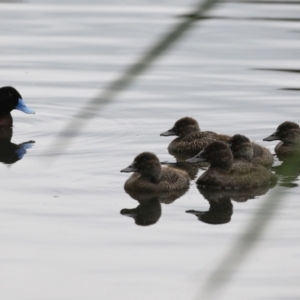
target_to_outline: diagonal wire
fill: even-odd
[[[168,32],[164,35],[138,59],[114,81],[109,84],[99,95],[87,102],[83,108],[77,113],[71,119],[58,135],[57,137],[50,146],[51,149],[59,147],[61,152],[62,152],[66,149],[73,138],[79,135],[80,132],[87,122],[98,114],[99,110],[103,108],[108,104],[112,102],[117,95],[119,93],[130,85],[136,77],[148,69],[150,65],[179,39],[202,16],[218,2],[218,0],[204,0],[199,3],[188,17],[177,24]]]
[[[202,286],[198,291],[194,299],[204,299],[215,300],[219,299],[221,294],[225,288],[230,282],[238,271],[239,267],[256,246],[261,236],[282,202],[287,189],[281,186],[276,186],[268,195],[259,208],[253,218],[249,222],[248,226],[238,239],[235,242],[229,250],[223,257],[221,261]],[[299,158],[293,157],[283,165],[282,173],[284,177],[288,177],[291,172],[293,172],[294,165],[299,165]]]

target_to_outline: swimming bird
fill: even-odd
[[[159,193],[175,191],[184,190],[189,188],[189,177],[186,172],[175,168],[162,167],[159,160],[155,154],[150,152],[144,152],[135,157],[134,161],[126,168],[121,170],[121,172],[134,172],[126,181],[124,187],[126,191],[150,192],[152,193],[156,192]]]
[[[255,165],[249,162],[245,162],[241,161],[234,163],[233,155],[228,145],[221,142],[215,141],[210,144],[202,151],[194,157],[186,161],[194,163],[201,161],[206,161],[210,163],[209,169],[202,174],[197,180],[197,184],[204,187],[221,188],[228,189],[235,188],[248,187],[271,184],[277,181],[276,176],[264,167],[259,165]]]
[[[254,164],[258,164],[263,166],[267,168],[271,167],[274,161],[273,156],[268,149],[250,141],[245,135],[236,134],[228,142],[231,150],[233,154],[235,160],[245,160],[253,163]]]
[[[300,128],[298,124],[293,122],[287,121],[279,125],[274,133],[267,137],[262,140],[267,141],[279,140],[281,141],[277,144],[275,148],[275,152],[280,159],[284,158],[289,156],[300,155]]]
[[[13,124],[13,120],[11,114],[10,114],[13,109],[21,110],[22,111],[29,114],[34,114],[35,112],[31,109],[25,105],[24,101],[19,93],[15,88],[7,86],[8,87],[4,87],[0,88],[0,127],[11,127]]]
[[[213,141],[219,140],[220,141],[226,142],[231,138],[226,135],[220,135],[214,132],[210,131],[201,131],[197,121],[190,117],[185,117],[180,119],[176,122],[172,128],[167,131],[160,134],[162,136],[179,136],[175,139],[169,144],[168,149],[170,154],[175,153],[193,153],[195,154],[204,149],[204,147],[211,143]]]

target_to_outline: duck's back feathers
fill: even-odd
[[[161,176],[159,181],[155,183],[151,181],[146,177],[140,175],[142,174],[136,172],[129,177],[125,183],[124,187],[126,191],[152,192],[162,193],[167,192],[171,192],[175,190],[186,190],[189,186],[189,178],[186,172],[178,169],[171,168],[165,167],[161,167]]]
[[[204,187],[213,187],[217,188],[226,189],[246,187],[251,187],[263,185],[268,185],[273,183],[277,181],[276,176],[271,172],[262,166],[253,164],[248,162],[240,162],[242,161],[232,164],[231,172],[223,172],[219,169],[209,169],[201,175],[197,181],[197,185]]]

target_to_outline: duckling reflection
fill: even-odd
[[[297,187],[298,185],[299,178],[300,172],[300,157],[294,156],[292,157],[287,157],[283,159],[281,165],[273,166],[272,169],[275,173],[278,178],[278,183],[280,186],[289,187]]]
[[[129,190],[125,188],[125,192],[131,196],[131,197],[139,202],[139,204],[136,208],[130,209],[123,209],[119,212],[123,215],[131,217],[135,220],[136,225],[145,226],[154,224],[158,221],[161,216],[162,209],[161,208],[161,203],[167,204],[171,204],[177,199],[184,195],[187,192],[188,188],[184,190],[177,191],[173,191],[168,193],[148,193],[140,192]]]
[[[231,220],[231,216],[233,212],[233,206],[231,202],[230,197],[220,195],[219,199],[208,200],[210,206],[208,211],[202,211],[190,210],[186,211],[186,213],[190,213],[195,215],[199,220],[205,223],[213,225],[217,225],[229,223]]]
[[[30,141],[24,142],[20,144],[15,144],[11,142],[11,137],[12,139],[13,132],[11,127],[3,127],[5,128],[0,128],[0,162],[4,163],[5,164],[12,164],[22,159],[27,152],[28,149],[32,148],[32,147],[35,142],[34,141]]]
[[[135,220],[135,224],[138,225],[143,226],[147,226],[155,224],[159,219],[161,216],[161,204],[158,196],[153,196],[151,199],[151,195],[148,200],[143,200],[139,201],[139,205],[135,208],[131,209],[125,209],[125,208],[120,211],[121,214],[126,216],[131,217]]]
[[[215,225],[228,223],[231,221],[231,217],[233,213],[233,206],[231,200],[238,202],[244,202],[250,199],[254,199],[256,196],[260,196],[266,194],[270,187],[268,186],[260,186],[256,187],[234,190],[224,190],[206,189],[197,187],[200,193],[209,203],[210,207],[208,211],[203,211],[189,210],[185,213],[191,213],[198,217],[199,221],[209,224]]]

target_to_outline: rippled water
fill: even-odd
[[[209,18],[199,21],[187,35],[160,59],[128,89],[99,112],[99,116],[90,121],[62,156],[60,146],[50,148],[54,138],[84,103],[93,97],[130,64],[161,35],[182,19],[184,13],[190,12],[191,3],[176,1],[152,2],[144,1],[123,3],[103,1],[36,1],[0,3],[0,33],[1,37],[0,68],[1,86],[10,85],[18,89],[28,105],[36,111],[36,115],[25,115],[18,111],[13,112],[14,122],[12,142],[18,144],[31,140],[36,141],[22,159],[13,164],[1,164],[1,294],[7,299],[192,299],[231,245],[241,233],[264,199],[261,190],[253,200],[229,202],[223,225],[211,225],[200,221],[186,210],[209,211],[210,204],[197,189],[194,181],[186,194],[170,204],[155,204],[153,210],[158,218],[155,224],[147,227],[136,226],[133,219],[120,214],[121,209],[137,207],[139,203],[124,193],[123,185],[128,175],[118,172],[130,163],[137,154],[143,151],[154,151],[162,161],[173,161],[166,148],[172,138],[160,137],[160,133],[170,128],[176,120],[184,116],[192,116],[198,120],[202,129],[229,134],[241,133],[262,144],[262,139],[272,133],[281,122],[288,120],[299,122],[299,59],[300,41],[299,2],[224,2],[210,12]],[[242,266],[221,298],[266,299],[298,299],[300,295],[299,283],[299,193],[297,173],[294,188],[288,188],[282,205],[257,246]],[[276,142],[263,143],[272,150]],[[48,159],[58,156],[50,165]]]

